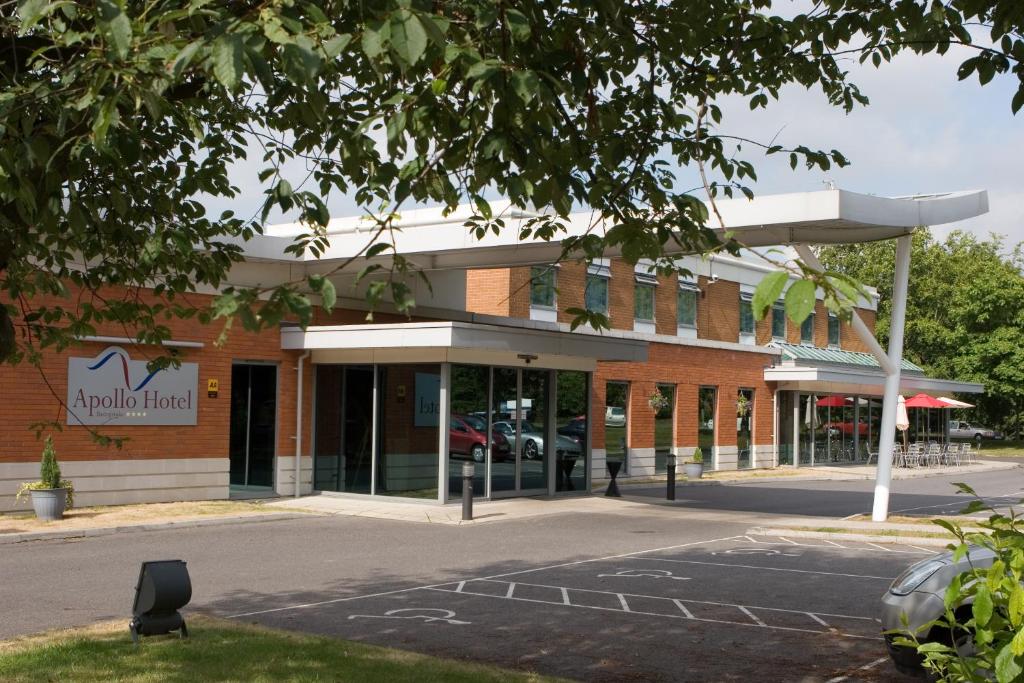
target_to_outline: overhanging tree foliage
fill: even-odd
[[[1019,244],[1007,254],[1003,239],[995,235],[986,241],[962,232],[952,232],[945,241],[936,241],[928,230],[918,230],[913,239],[904,349],[907,357],[935,375],[983,383],[987,387],[984,395],[968,398],[978,406],[970,415],[1019,434],[1024,426],[1024,310],[1024,255]],[[823,266],[843,272],[867,284],[877,285],[880,297],[876,335],[884,345],[888,338],[895,253],[893,241],[864,245],[828,247],[819,250]]]
[[[323,199],[334,191],[348,193],[378,218],[380,227],[363,255],[385,253],[393,213],[413,203],[476,203],[480,213],[466,226],[480,234],[505,227],[482,198],[497,191],[518,207],[544,211],[526,230],[545,239],[559,239],[559,226],[574,206],[589,206],[615,225],[603,239],[592,235],[564,243],[566,256],[597,256],[607,244],[620,246],[627,259],[651,258],[665,273],[675,268],[665,251],[734,250],[739,245],[719,242],[707,227],[710,216],[689,188],[678,187],[670,169],[698,165],[711,192],[745,193],[756,171],[744,153],[788,154],[791,164],[825,168],[847,162],[840,152],[746,144],[729,135],[716,101],[735,94],[762,108],[789,83],[818,89],[834,105],[848,110],[863,99],[835,56],[852,52],[879,65],[900,50],[945,51],[951,44],[976,42],[965,26],[980,22],[991,30],[959,73],[985,81],[1007,71],[1022,79],[1021,7],[1013,0],[939,3],[827,0],[794,17],[776,16],[767,0],[506,2],[501,0],[434,1],[229,0],[24,0],[0,4],[0,283],[8,302],[0,311],[0,360],[38,360],[40,348],[62,348],[105,323],[118,323],[142,342],[167,339],[169,318],[238,319],[249,329],[275,324],[286,316],[308,322],[314,294],[329,308],[337,297],[330,278],[315,277],[262,292],[228,287],[212,306],[194,304],[186,295],[205,286],[221,287],[245,240],[260,232],[267,215],[276,208],[296,214],[311,228],[292,248],[320,253],[328,214]],[[249,215],[206,215],[204,199],[235,196],[231,167],[245,161],[261,164],[266,200]],[[370,287],[371,304],[387,295],[404,311],[415,304],[400,277]],[[851,292],[850,285],[806,270],[809,281],[826,288],[833,309]],[[302,159],[310,170],[306,184],[292,186],[279,170],[290,159]],[[802,321],[807,303],[792,297],[791,316]],[[403,273],[412,267],[395,254],[393,271]],[[84,294],[71,302],[59,300],[70,287]],[[156,299],[137,296],[143,287],[153,287]],[[579,317],[600,325],[600,317],[581,311]],[[367,273],[358,259],[344,267]]]

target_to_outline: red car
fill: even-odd
[[[468,456],[478,463],[484,463],[486,448],[486,438],[483,434],[486,430],[486,420],[475,416],[452,415],[450,422],[449,445],[450,454]],[[511,450],[509,442],[505,436],[499,432],[492,430],[492,438],[491,442],[492,454],[495,460],[508,459],[511,455]]]

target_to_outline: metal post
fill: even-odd
[[[670,501],[675,501],[676,485],[675,481],[676,473],[676,455],[669,453],[666,458],[667,480],[667,486],[666,499]]]
[[[878,462],[872,516],[873,521],[880,522],[887,520],[888,514],[892,461],[896,427],[897,407],[901,377],[900,370],[902,359],[912,237],[908,235],[898,238],[897,245],[888,356],[892,371],[887,372],[884,391]]]
[[[462,521],[472,521],[473,517],[473,482],[475,470],[474,463],[470,462],[462,464],[462,486]]]

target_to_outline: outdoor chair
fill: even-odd
[[[942,448],[940,444],[932,442],[928,444],[925,454],[926,465],[930,467],[940,467],[943,463],[943,457]]]
[[[977,463],[977,451],[975,450],[970,442],[965,442],[960,445],[960,456],[962,461],[966,464],[973,464]]]

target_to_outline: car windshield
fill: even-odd
[[[486,431],[486,420],[478,416],[466,416],[462,419],[475,430],[480,431]]]

